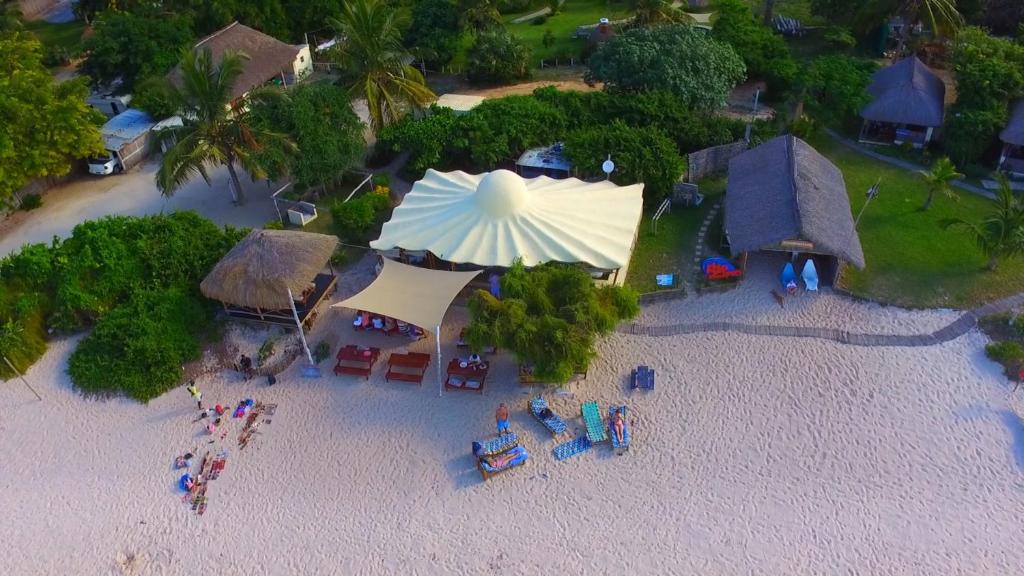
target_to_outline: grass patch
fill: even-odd
[[[66,23],[52,23],[40,20],[38,21],[24,22],[24,28],[36,36],[41,43],[47,48],[56,47],[63,48],[68,54],[73,56],[79,54],[82,49],[82,37],[87,25],[82,21],[74,21]]]
[[[531,49],[533,66],[539,66],[541,60],[566,59],[570,57],[580,58],[587,44],[587,40],[572,38],[578,26],[597,24],[602,16],[614,20],[625,18],[631,13],[624,2],[609,3],[604,0],[565,0],[559,13],[553,16],[548,16],[544,25],[535,25],[528,21],[513,25],[511,21],[528,13],[513,14],[506,17],[505,21],[509,32],[517,36]],[[554,43],[550,46],[544,46],[544,35],[550,30],[554,38]]]
[[[968,308],[1015,293],[1024,280],[1024,259],[1005,260],[996,272],[985,271],[986,259],[969,236],[961,231],[943,230],[939,223],[943,218],[957,217],[980,219],[989,209],[989,200],[964,191],[960,192],[960,202],[938,196],[929,212],[919,211],[926,197],[926,186],[920,175],[890,166],[852,151],[823,135],[811,139],[815,148],[830,158],[843,172],[851,201],[852,212],[856,216],[865,202],[864,191],[881,177],[880,194],[867,208],[858,229],[867,264],[865,270],[847,269],[840,280],[840,286],[859,296],[908,307],[947,307]]]
[[[675,207],[659,219],[656,235],[650,222],[654,211],[645,211],[641,224],[635,248],[631,258],[626,284],[641,293],[653,292],[659,290],[655,278],[657,274],[676,273],[676,287],[681,279],[690,273],[700,227],[705,217],[724,190],[724,178],[706,179],[700,183],[701,191],[706,198],[699,208]]]

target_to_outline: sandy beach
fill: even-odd
[[[514,362],[507,354],[495,356],[484,394],[452,392],[439,397],[433,368],[423,386],[384,381],[381,363],[368,380],[330,374],[332,360],[322,362],[324,378],[304,379],[298,361],[271,387],[228,370],[199,380],[206,404],[235,404],[247,396],[279,407],[244,451],[236,446],[240,420],[229,420],[226,439],[210,440],[183,385],[144,406],[124,399],[86,400],[73,390],[64,369],[78,337],[58,340],[26,376],[45,400],[39,402],[14,379],[0,386],[0,451],[4,463],[0,481],[2,563],[7,574],[671,574],[1013,574],[1022,563],[1024,442],[1021,400],[982,350],[986,338],[977,331],[939,346],[871,349],[824,341],[721,333],[657,338],[616,333],[603,341],[587,379],[546,394],[556,412],[570,418],[570,432],[580,429],[579,406],[584,399],[630,406],[634,447],[618,457],[606,445],[559,463],[550,454],[556,441],[523,410],[532,390],[516,383]],[[900,333],[943,325],[956,316],[953,312],[907,311],[854,302],[833,294],[805,295],[808,303],[781,308],[753,281],[747,289],[649,306],[640,320],[653,325],[734,315],[800,323],[836,321]],[[471,441],[494,435],[493,411],[500,401],[512,407],[512,426],[531,455],[526,465],[483,482],[468,451]],[[209,508],[199,517],[182,502],[171,460],[186,450],[229,449],[225,471],[209,485]],[[347,310],[324,311],[310,340],[360,344],[432,352],[434,343],[352,332]],[[656,391],[629,392],[627,374],[636,364],[652,365],[659,374]],[[451,358],[458,329],[467,322],[467,309],[456,306],[447,315],[442,352]],[[344,277],[337,299],[366,285],[365,273]]]

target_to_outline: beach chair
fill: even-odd
[[[818,289],[819,280],[816,268],[813,259],[808,258],[802,270],[801,276],[808,291],[817,291]]]
[[[591,443],[596,443],[608,441],[607,431],[600,413],[597,402],[589,401],[582,404],[581,411],[586,429],[586,436]]]
[[[556,414],[552,413],[546,418],[542,417],[541,413],[546,409],[550,411],[548,404],[540,395],[528,401],[528,411],[550,431],[554,437],[565,432],[567,428],[566,422]]]
[[[796,282],[797,276],[794,268],[792,262],[787,262],[780,276],[780,281],[783,287],[787,292],[794,293],[797,286]]]
[[[480,449],[474,452],[474,455],[478,457],[485,456],[491,456],[500,454],[518,446],[518,436],[513,432],[509,432],[489,440],[473,443],[480,445]]]
[[[625,405],[617,407],[613,406],[609,408],[608,419],[608,429],[613,449],[617,450],[620,454],[629,450],[630,438],[630,432],[627,417],[627,409]],[[625,424],[623,430],[623,438],[620,443],[613,429],[613,424],[616,411],[621,411]]]
[[[519,454],[503,466],[499,467],[494,466],[487,458],[477,458],[477,467],[485,481],[498,474],[525,464],[528,458],[527,452],[523,449],[519,447]]]
[[[586,451],[592,447],[592,443],[585,435],[555,446],[552,452],[556,460],[561,461]]]
[[[631,388],[634,390],[638,388],[649,390],[653,390],[655,387],[655,371],[647,366],[639,366],[633,370],[631,378]]]

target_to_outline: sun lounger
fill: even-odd
[[[639,366],[632,372],[631,383],[631,388],[635,389],[639,388],[649,390],[653,390],[655,387],[655,371],[647,366]]]
[[[565,432],[567,427],[564,421],[556,414],[552,413],[546,418],[540,415],[546,409],[550,410],[548,404],[540,395],[528,401],[528,411],[550,431],[554,437]]]
[[[801,276],[805,284],[806,289],[809,291],[817,291],[818,289],[819,280],[816,268],[813,259],[808,259],[803,268]]]
[[[586,436],[582,436],[558,445],[553,450],[553,454],[557,461],[561,461],[586,451],[592,447],[592,444]]]
[[[477,466],[482,476],[485,481],[489,479],[493,476],[500,473],[522,465],[527,461],[528,455],[524,448],[518,448],[519,453],[516,456],[503,466],[499,467],[494,466],[487,458],[477,458]]]
[[[780,276],[780,281],[784,289],[791,294],[795,293],[797,286],[797,276],[794,268],[792,262],[787,262]]]
[[[478,457],[485,456],[493,456],[507,451],[518,446],[518,438],[515,432],[508,432],[490,440],[473,443],[481,446],[473,454]]]
[[[582,415],[587,432],[587,437],[591,443],[596,443],[603,442],[608,440],[607,431],[600,413],[597,402],[591,401],[583,403],[581,409]]]
[[[627,418],[627,409],[625,405],[617,407],[613,406],[609,408],[608,418],[608,424],[609,434],[613,448],[621,452],[628,451],[630,439],[630,433]],[[614,431],[613,425],[615,414],[617,410],[621,410],[624,422],[623,433],[623,438],[620,443]]]

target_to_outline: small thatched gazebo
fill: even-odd
[[[1011,107],[1009,120],[1005,128],[1001,131],[999,136],[1003,146],[998,168],[1012,174],[1024,176],[1024,97],[1014,102]]]
[[[805,254],[814,259],[826,282],[834,280],[840,259],[863,269],[865,263],[864,256],[855,227],[843,175],[835,165],[802,140],[790,135],[783,135],[772,139],[757,147],[735,157],[730,162],[724,209],[724,228],[733,256],[743,255],[745,263],[747,252],[768,251]]]
[[[864,122],[859,141],[878,144],[902,144],[906,142],[917,148],[923,147],[932,139],[935,129],[942,126],[944,114],[945,84],[937,75],[915,56],[910,56],[874,73],[867,91],[873,100],[860,111]]]
[[[254,230],[227,253],[214,267],[200,285],[201,292],[207,297],[222,302],[228,315],[239,318],[286,325],[300,324],[306,326],[315,318],[317,306],[334,291],[337,279],[332,268],[328,274],[324,271],[338,245],[338,239],[334,236],[296,231],[274,230]]]

